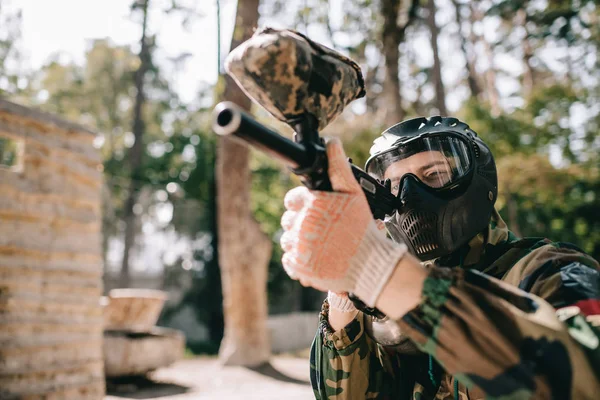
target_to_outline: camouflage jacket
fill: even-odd
[[[317,399],[522,399],[600,399],[600,276],[598,263],[573,245],[540,238],[519,239],[512,234],[497,213],[493,216],[489,229],[476,237],[462,250],[447,259],[438,259],[429,269],[429,274],[424,284],[421,304],[398,321],[401,329],[420,350],[411,354],[398,352],[375,343],[364,331],[364,316],[361,312],[344,328],[334,333],[328,323],[328,304],[324,304],[317,333],[311,351],[311,382]]]

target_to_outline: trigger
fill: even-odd
[[[391,191],[391,179],[387,178],[389,179],[385,179],[384,183],[383,183],[385,188]]]

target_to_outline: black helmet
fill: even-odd
[[[401,200],[402,207],[392,215],[386,216],[385,223],[389,233],[394,240],[406,243],[413,253],[423,261],[451,254],[488,226],[497,196],[497,174],[494,159],[488,147],[468,125],[455,118],[435,116],[429,119],[422,117],[401,122],[387,129],[375,140],[365,167],[366,171],[383,182],[389,179],[387,183]]]

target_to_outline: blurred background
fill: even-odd
[[[482,1],[446,0],[194,0],[76,1],[0,0],[0,96],[24,106],[39,109],[94,130],[93,146],[101,156],[101,250],[104,294],[115,288],[157,289],[168,294],[157,324],[185,333],[187,354],[217,354],[224,334],[223,293],[226,314],[254,320],[231,323],[270,337],[266,353],[294,351],[309,347],[324,294],[301,286],[287,277],[280,265],[279,226],[285,192],[300,183],[285,168],[263,154],[220,142],[210,129],[212,108],[218,101],[239,96],[223,74],[223,61],[232,46],[249,36],[256,25],[295,29],[355,59],[362,67],[368,95],[356,101],[322,133],[341,137],[355,164],[364,166],[372,140],[385,128],[406,118],[423,115],[453,115],[467,122],[492,148],[499,170],[500,187],[497,208],[513,232],[520,236],[542,236],[574,243],[598,259],[600,255],[600,101],[600,59],[600,10],[594,0],[504,0]],[[0,164],[15,165],[18,145],[0,134]],[[270,356],[224,353],[220,357],[232,365],[244,365]],[[291,136],[291,131],[255,106],[251,110],[260,121]],[[252,347],[242,336],[232,331],[229,342]],[[241,275],[246,277],[246,285],[238,285]],[[238,261],[241,271],[231,272]]]

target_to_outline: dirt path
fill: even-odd
[[[252,369],[237,367],[222,367],[215,358],[201,358],[183,360],[168,368],[158,370],[151,376],[152,380],[143,380],[113,383],[109,385],[106,400],[145,399],[179,400],[202,399],[217,399],[221,400],[240,399],[282,399],[291,400],[310,399],[314,398],[309,382],[309,364],[307,358],[275,357],[270,365]]]

